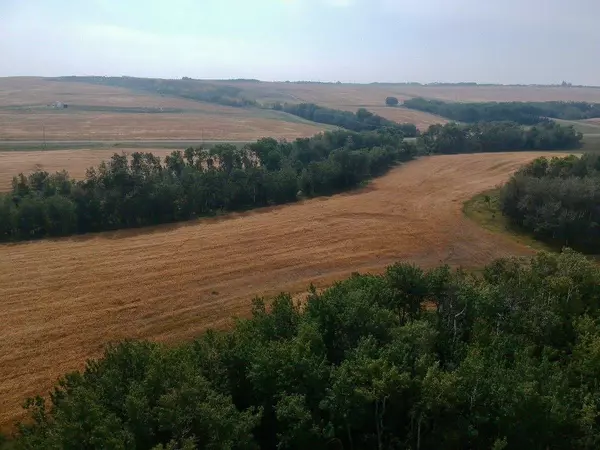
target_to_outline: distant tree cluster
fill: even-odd
[[[390,96],[391,97],[387,97],[385,102],[387,107],[388,106],[393,107],[398,105],[399,103],[399,102],[398,98]]]
[[[583,102],[498,102],[476,103],[445,102],[440,100],[431,100],[420,98],[414,98],[403,102],[404,107],[434,114],[454,120],[469,123],[485,121],[512,121],[524,125],[532,125],[544,122],[551,118],[570,120],[579,120],[600,117],[600,104],[594,104]]]
[[[579,147],[583,136],[570,126],[562,126],[553,122],[545,123],[526,129],[514,122],[483,122],[471,125],[462,125],[454,123],[433,125],[418,138],[418,145],[425,153],[436,154],[486,152],[520,150],[535,150],[570,149]]]
[[[355,187],[370,177],[380,175],[397,162],[410,160],[415,154],[415,146],[405,143],[394,134],[368,132],[358,133],[337,130],[290,142],[279,142],[271,138],[262,139],[241,149],[233,145],[217,145],[211,149],[195,148],[174,152],[163,160],[149,153],[133,153],[131,157],[116,154],[108,161],[88,170],[84,180],[74,182],[66,172],[51,174],[39,170],[27,176],[22,174],[14,178],[11,192],[0,196],[0,241],[17,240],[134,227],[185,220],[195,217],[297,201],[299,192],[305,196],[327,195]]]
[[[501,190],[501,200],[502,212],[515,225],[529,231],[539,238],[558,245],[567,245],[580,249],[585,252],[598,253],[600,249],[600,156],[595,154],[584,154],[581,158],[570,156],[563,158],[539,158],[517,172]]]
[[[251,320],[238,320],[232,332],[209,332],[194,341],[173,347],[150,342],[125,342],[109,348],[101,359],[89,362],[83,372],[66,375],[47,401],[39,397],[27,401],[30,419],[20,427],[12,449],[198,449],[365,450],[544,449],[567,450],[600,448],[600,268],[580,255],[568,251],[560,255],[541,253],[530,261],[498,260],[477,276],[441,267],[426,271],[407,264],[392,265],[382,276],[356,275],[318,294],[314,289],[301,305],[282,293],[268,305],[261,299],[255,300]]]
[[[300,104],[286,104],[281,107],[287,113],[295,115],[314,122],[337,126],[346,129],[356,132],[382,130],[380,129],[392,130],[399,133],[405,137],[416,137],[419,133],[415,125],[406,123],[402,124],[386,119],[378,115],[374,114],[363,108],[359,109],[356,113],[328,108],[309,103],[304,103]]]

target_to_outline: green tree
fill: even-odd
[[[388,106],[393,107],[398,105],[399,103],[399,101],[396,97],[388,96],[385,101],[387,107]]]

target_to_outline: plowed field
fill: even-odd
[[[211,220],[140,230],[132,230],[0,246],[0,424],[8,426],[23,413],[19,406],[26,396],[47,391],[62,373],[81,368],[85,359],[98,354],[107,342],[127,338],[147,338],[171,342],[192,338],[208,327],[226,327],[231,316],[248,314],[252,296],[274,294],[280,291],[303,292],[311,281],[322,287],[355,271],[379,271],[397,260],[408,260],[427,267],[445,263],[475,268],[501,256],[528,254],[532,251],[503,236],[492,234],[464,218],[461,211],[463,201],[504,181],[515,169],[538,155],[533,153],[441,156],[421,159],[396,169],[361,191]]]

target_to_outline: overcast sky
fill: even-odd
[[[174,78],[185,76],[196,78],[256,78],[264,80],[303,80],[361,82],[383,81],[402,82],[468,81],[510,83],[560,83],[563,79],[578,84],[600,85],[600,0],[78,0],[0,0],[0,76],[25,75],[123,75]]]

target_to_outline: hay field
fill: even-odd
[[[322,287],[355,271],[377,272],[397,260],[408,260],[427,267],[444,263],[476,268],[500,256],[528,254],[532,251],[503,236],[491,234],[463,217],[461,202],[504,181],[516,169],[540,153],[507,153],[440,156],[419,159],[396,169],[360,191],[216,219],[137,230],[131,230],[0,246],[0,284],[3,296],[0,311],[0,383],[0,424],[8,426],[21,415],[20,402],[27,396],[47,391],[63,372],[81,368],[85,359],[99,354],[106,342],[128,338],[147,338],[170,342],[191,338],[209,327],[228,327],[231,315],[247,315],[253,295],[271,295],[280,291],[303,292],[311,282]]]
[[[136,92],[127,89],[76,82],[62,82],[52,81],[46,78],[32,77],[9,77],[0,79],[0,106],[20,107],[48,105],[56,101],[68,104],[73,104],[97,106],[134,107],[200,109],[202,105],[195,101]]]
[[[420,131],[425,131],[430,126],[434,124],[444,124],[449,122],[449,120],[443,117],[402,107],[392,107],[378,106],[367,108],[372,112],[388,119],[401,123],[414,123]]]
[[[336,105],[340,107],[384,106],[386,96],[396,96],[400,101],[415,97],[423,97],[465,102],[490,101],[575,101],[600,102],[600,88],[517,86],[445,86],[433,85],[425,86],[402,84],[324,84],[312,83],[308,84],[298,83],[254,83],[238,82],[234,85],[243,89],[250,96],[259,100],[297,101],[310,102],[332,107]],[[223,85],[229,82],[222,81]]]
[[[63,170],[67,170],[73,179],[79,179],[84,177],[87,168],[97,165],[101,162],[109,159],[115,153],[121,154],[123,152],[130,154],[134,152],[150,152],[161,157],[165,157],[175,149],[139,148],[115,148],[113,149],[87,149],[40,151],[22,151],[0,152],[0,192],[9,191],[13,177],[21,173],[27,174],[38,170],[42,170],[52,173]]]
[[[42,78],[18,77],[14,78],[0,78],[0,140],[42,140],[45,126],[47,140],[189,139],[230,140],[251,140],[266,136],[293,138],[315,134],[325,127],[256,108],[236,108],[114,87],[69,81],[56,81]],[[364,107],[392,120],[415,123],[422,130],[432,124],[446,122],[442,118],[427,113],[399,108],[384,108],[385,97],[392,95],[402,100],[418,96],[456,101],[513,101],[580,100],[600,103],[600,89],[586,88],[491,86],[421,86],[390,84],[340,84],[208,81],[199,83],[199,90],[211,86],[233,86],[241,91],[241,96],[265,103],[277,101],[294,103],[309,102],[338,109],[353,111]],[[50,110],[42,107],[55,101],[59,101],[80,107],[127,108],[172,108],[180,112],[143,114],[131,112]]]
[[[600,103],[600,88],[586,87],[582,88],[521,86],[405,86],[396,88],[403,96],[412,97],[424,97],[450,101],[471,102],[478,102],[495,101],[499,102],[520,101],[582,101],[594,103]]]
[[[151,140],[156,139],[201,140],[255,140],[266,136],[291,139],[310,136],[323,131],[326,127],[304,121],[286,121],[257,113],[244,109],[238,109],[215,106],[213,112],[172,114],[114,113],[81,112],[73,113],[53,111],[45,112],[0,112],[0,140],[14,140],[41,141],[44,137],[44,129],[46,140],[87,140],[91,141],[114,140]],[[220,109],[226,109],[227,114],[223,114]]]

